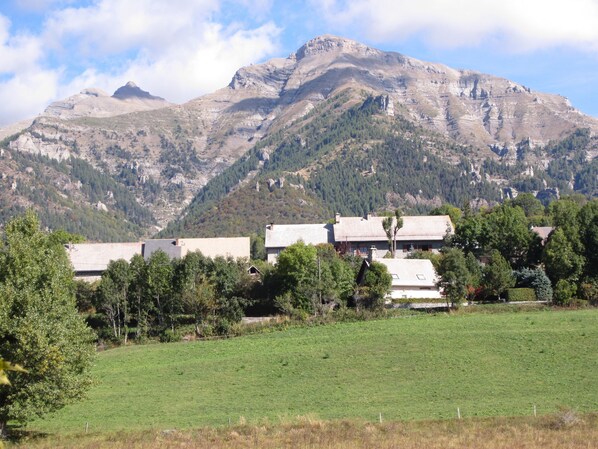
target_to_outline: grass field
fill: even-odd
[[[531,415],[535,404],[539,415],[553,413],[561,407],[569,407],[581,412],[598,411],[598,310],[590,310],[517,313],[421,316],[293,329],[226,340],[125,347],[100,353],[94,371],[97,381],[87,400],[66,408],[48,419],[31,423],[27,429],[55,434],[82,432],[88,422],[90,432],[137,431],[147,429],[183,429],[244,423],[255,425],[281,423],[304,415],[319,420],[356,419],[377,422],[381,414],[384,421],[445,419],[455,417],[458,407],[463,417]]]

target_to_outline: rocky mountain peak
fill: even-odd
[[[293,55],[298,61],[308,56],[316,56],[328,53],[355,53],[365,55],[381,53],[380,51],[358,42],[348,39],[332,35],[322,35],[312,39],[299,48],[295,54]]]
[[[149,92],[145,91],[139,88],[134,82],[130,81],[126,83],[126,85],[122,86],[116,90],[112,96],[114,98],[122,100],[125,100],[133,98],[137,98],[155,100],[164,100],[163,98],[151,95]]]

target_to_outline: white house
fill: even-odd
[[[415,298],[433,298],[438,299],[442,297],[439,289],[436,284],[438,281],[438,277],[431,261],[426,259],[375,259],[375,261],[381,263],[386,266],[392,277],[392,283],[390,297],[392,299]]]
[[[342,217],[337,214],[333,227],[335,246],[342,251],[366,257],[372,247],[376,247],[379,257],[383,257],[389,249],[388,238],[382,224],[385,217],[373,216],[369,214],[365,217]],[[454,227],[448,215],[440,215],[436,216],[402,216],[403,224],[396,236],[396,258],[405,258],[412,250],[439,252],[443,245],[445,237],[454,233]]]
[[[141,255],[147,260],[156,250],[163,250],[171,259],[184,257],[188,252],[200,251],[204,256],[214,258],[218,256],[231,257],[235,259],[250,258],[250,237],[236,237],[234,238],[198,238],[164,239],[153,239],[142,242],[98,243],[66,244],[66,250],[75,273],[75,278],[91,282],[99,280],[111,261],[122,259],[130,261],[133,256],[137,254]]]
[[[74,270],[76,279],[92,282],[100,279],[102,274],[107,268],[110,262],[123,259],[129,262],[133,256],[137,254],[142,255],[143,247],[143,242],[126,242],[124,243],[88,243],[72,244],[66,245],[66,251]]]
[[[143,255],[146,260],[157,250],[162,250],[171,258],[183,258],[189,252],[199,251],[206,257],[214,258],[219,256],[224,257],[232,257],[233,259],[250,258],[250,237],[233,237],[231,238],[188,238],[166,239],[154,239],[146,240],[144,246]]]
[[[328,224],[271,224],[266,226],[265,241],[265,246],[267,254],[267,261],[270,263],[276,263],[278,255],[283,249],[302,240],[306,244],[318,245],[319,244],[334,243],[332,225]]]

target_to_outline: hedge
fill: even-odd
[[[507,299],[509,302],[528,301],[536,301],[537,299],[535,291],[533,288],[512,288],[507,290]]]

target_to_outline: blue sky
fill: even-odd
[[[285,57],[313,37],[327,33],[354,39],[383,50],[395,51],[420,59],[502,76],[539,91],[561,94],[584,113],[598,117],[598,0],[346,0],[17,0],[2,0],[0,7],[0,126],[37,115],[52,101],[72,95],[87,87],[98,87],[110,93],[131,79],[142,88],[178,104],[225,86],[238,68],[274,57]]]

